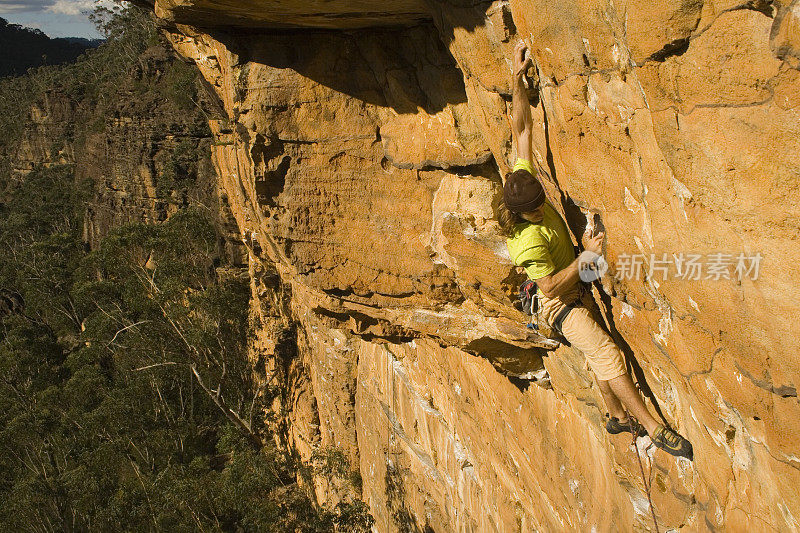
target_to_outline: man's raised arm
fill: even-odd
[[[533,122],[529,103],[523,79],[527,70],[532,64],[532,60],[526,57],[527,45],[521,40],[516,46],[514,51],[513,66],[512,91],[512,128],[517,150],[517,157],[531,161],[532,155],[532,130]]]

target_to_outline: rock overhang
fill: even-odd
[[[140,0],[136,3],[150,7],[161,20],[177,24],[187,24],[199,27],[225,27],[243,29],[290,29],[307,28],[330,29],[356,29],[374,27],[408,26],[432,19],[425,2],[421,0],[387,0],[379,2],[367,0],[349,0],[345,1],[313,0],[302,2],[289,2],[278,0]]]

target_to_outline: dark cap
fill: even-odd
[[[509,174],[504,185],[504,201],[507,208],[514,213],[522,213],[534,211],[544,203],[545,199],[545,194],[542,184],[531,173],[523,169],[519,169]]]

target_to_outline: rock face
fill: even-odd
[[[249,28],[301,28],[305,27],[342,29],[411,24],[430,18],[424,0],[386,0],[379,2],[364,0],[353,0],[345,2],[332,2],[328,0],[314,0],[302,2],[283,2],[279,0],[155,0],[150,3],[158,16],[171,22]]]
[[[653,529],[648,492],[661,530],[796,530],[800,525],[800,487],[798,288],[792,276],[800,230],[800,89],[797,1],[570,2],[547,0],[337,3],[158,1],[153,5],[177,51],[194,61],[219,98],[223,112],[212,121],[214,165],[250,251],[256,307],[273,309],[258,334],[261,360],[275,367],[281,339],[270,336],[277,323],[292,324],[294,356],[287,361],[283,404],[288,442],[304,457],[335,447],[360,471],[362,492],[318,478],[314,484],[321,502],[359,496],[369,503],[378,531],[588,531]],[[604,433],[602,400],[582,355],[563,346],[544,359],[553,389],[520,386],[512,376],[540,375],[546,341],[530,333],[511,302],[520,276],[510,263],[495,217],[502,176],[514,162],[510,125],[510,58],[516,40],[527,41],[537,64],[531,95],[536,123],[535,156],[553,178],[544,185],[578,236],[588,220],[605,228],[611,273],[593,291],[645,395],[661,416],[694,444],[695,462],[680,461],[631,438]],[[284,299],[280,313],[269,301],[277,293]],[[374,22],[375,10],[392,14]]]

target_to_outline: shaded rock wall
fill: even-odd
[[[305,458],[329,447],[339,449],[361,470],[361,496],[369,503],[379,531],[652,530],[652,520],[636,453],[626,436],[608,436],[602,428],[603,404],[583,357],[564,346],[543,359],[554,388],[517,387],[512,377],[540,371],[544,340],[528,333],[511,300],[520,276],[509,261],[494,217],[503,175],[514,161],[510,130],[510,57],[515,41],[525,38],[537,63],[531,95],[536,123],[535,152],[539,165],[549,171],[548,192],[579,236],[589,217],[606,229],[606,255],[617,274],[633,253],[644,258],[640,279],[605,278],[593,291],[650,404],[695,445],[695,462],[680,461],[639,444],[660,529],[715,530],[795,530],[800,513],[798,431],[797,284],[789,273],[797,257],[800,87],[797,2],[563,2],[559,1],[427,2],[425,20],[390,28],[327,22],[307,24],[296,6],[253,1],[229,11],[222,2],[154,2],[175,49],[194,61],[217,94],[223,113],[212,121],[216,170],[249,247],[256,305],[282,294],[288,307],[267,321],[259,356],[276,366],[276,323],[290,324],[295,348],[283,374],[287,391],[282,400],[287,441]],[[679,279],[674,264],[667,276],[650,269],[663,254],[728,254],[730,277]],[[735,276],[736,256],[762,254],[758,279]],[[321,502],[353,497],[354,488],[315,481]],[[281,31],[264,30],[268,18],[281,18]],[[207,17],[211,11],[221,13],[218,25]]]

